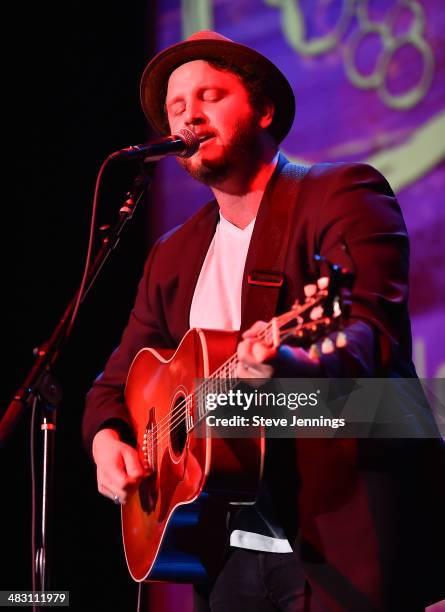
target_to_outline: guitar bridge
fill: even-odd
[[[157,472],[157,437],[155,417],[155,409],[151,408],[149,412],[149,416],[143,437],[142,452],[142,462],[145,468],[153,472]]]

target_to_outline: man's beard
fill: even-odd
[[[194,179],[207,185],[216,187],[222,184],[235,171],[239,172],[241,167],[246,178],[254,175],[258,169],[261,158],[260,129],[256,123],[254,113],[247,119],[239,122],[229,143],[223,147],[222,154],[218,159],[201,161],[199,165],[193,165],[192,159],[184,158],[177,158],[180,164]]]

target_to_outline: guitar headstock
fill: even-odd
[[[347,345],[347,337],[343,330],[344,323],[349,316],[351,292],[354,280],[354,276],[350,271],[328,261],[329,275],[321,277],[314,283],[309,284],[304,287],[304,300],[295,302],[290,311],[276,318],[276,322],[272,321],[272,343],[276,346],[285,341],[290,344],[310,349],[310,355],[314,356],[320,353],[330,353],[337,349]],[[279,334],[274,329],[279,325]]]

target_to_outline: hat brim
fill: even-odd
[[[142,108],[149,122],[156,131],[163,135],[168,133],[165,125],[164,98],[166,87],[170,74],[178,67],[185,63],[200,59],[223,59],[230,64],[241,67],[253,66],[256,74],[265,79],[265,92],[275,105],[275,114],[269,130],[277,143],[281,142],[291,129],[295,113],[295,99],[291,86],[280,70],[266,57],[254,50],[244,45],[227,40],[198,39],[180,42],[166,49],[155,56],[147,65],[142,76],[140,90]]]

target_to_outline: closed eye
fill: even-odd
[[[224,97],[225,93],[224,91],[218,88],[209,88],[202,91],[201,97],[203,101],[214,102],[218,101]]]
[[[177,116],[184,112],[185,108],[185,104],[182,102],[179,102],[172,104],[169,109],[169,111],[172,115]]]

